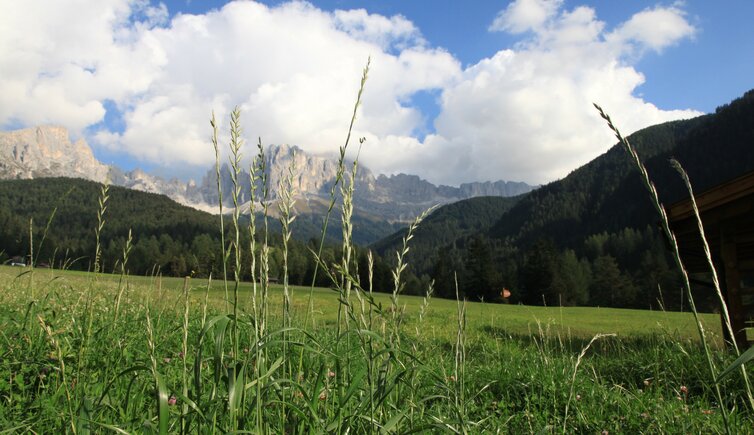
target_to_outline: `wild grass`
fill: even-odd
[[[346,165],[345,155],[368,71],[365,67],[331,197],[330,211],[339,204],[343,225],[343,256],[327,263],[313,250],[320,271],[329,278],[332,288],[289,286],[284,273],[282,285],[269,284],[269,255],[278,248],[286,259],[286,244],[269,246],[267,212],[271,203],[261,138],[250,167],[250,210],[261,206],[263,219],[240,227],[241,197],[239,178],[241,163],[240,112],[231,114],[230,162],[233,180],[231,228],[220,218],[225,276],[206,280],[162,278],[157,270],[150,278],[128,275],[131,237],[125,243],[118,275],[88,273],[52,269],[31,273],[0,265],[0,427],[3,432],[67,433],[113,432],[198,433],[685,433],[750,433],[754,420],[746,398],[747,379],[738,371],[722,379],[710,375],[709,366],[723,367],[736,358],[723,345],[717,316],[711,315],[597,308],[527,307],[432,299],[431,285],[423,298],[402,295],[405,261],[412,235],[428,212],[415,219],[397,255],[391,294],[374,293],[371,278],[360,282],[350,228],[358,162]],[[292,167],[277,198],[285,243],[291,237],[290,224],[296,216]],[[107,189],[102,188],[96,235],[105,224]],[[220,153],[214,116],[211,122],[218,174]],[[239,246],[243,230],[251,235],[248,251]],[[248,267],[255,280],[241,283],[240,272]],[[694,327],[705,332],[694,337]]]
[[[696,322],[699,335],[707,362],[712,385],[719,403],[725,402],[718,378],[719,374],[708,342],[708,338],[703,324],[700,319],[691,288],[689,277],[682,260],[677,240],[670,228],[670,223],[663,205],[659,199],[656,188],[650,178],[646,168],[640,159],[635,149],[613,123],[609,115],[608,116],[598,104],[593,105],[614,133],[619,142],[627,152],[641,175],[642,180],[660,217],[663,232],[670,243],[675,262],[682,275],[684,288],[691,310]],[[686,173],[677,161],[672,160],[671,164],[677,169],[690,195],[697,223],[704,246],[705,255],[713,275],[716,292],[719,298],[720,306],[726,328],[730,335],[736,356],[741,355],[736,344],[726,302],[722,295],[715,268],[712,261],[703,226],[695,201],[691,185]],[[754,400],[750,383],[744,364],[739,362],[744,383],[749,410],[754,411]],[[722,406],[721,412],[726,433],[731,433],[727,407]]]
[[[167,399],[175,395],[176,405],[168,405],[169,432],[179,432],[182,420],[186,431],[231,431],[228,407],[231,360],[229,340],[222,340],[219,331],[230,332],[229,324],[222,328],[225,299],[222,283],[215,284],[207,297],[208,321],[201,322],[208,283],[193,279],[183,292],[185,280],[163,278],[159,293],[156,278],[131,277],[131,298],[123,301],[121,318],[114,323],[111,297],[117,293],[119,277],[101,274],[94,296],[94,335],[87,363],[93,372],[86,386],[74,384],[76,346],[83,334],[76,326],[85,306],[78,295],[89,279],[78,272],[46,270],[36,276],[45,295],[30,308],[49,325],[54,342],[28,309],[27,274],[17,279],[18,268],[0,267],[2,290],[0,345],[2,352],[0,425],[46,432],[71,431],[87,397],[93,398],[89,414],[95,429],[104,424],[131,432],[159,426],[158,399],[151,354],[165,383]],[[574,431],[597,432],[722,432],[721,414],[709,381],[702,348],[693,334],[693,320],[689,313],[590,308],[527,307],[473,303],[466,303],[463,371],[464,421],[480,424],[467,426],[467,432],[507,432]],[[290,432],[304,432],[345,424],[353,430],[377,432],[402,410],[410,410],[392,428],[399,432],[426,426],[439,431],[447,423],[459,430],[456,398],[462,374],[456,372],[458,305],[455,301],[432,299],[426,314],[419,320],[423,297],[402,296],[405,323],[400,348],[406,368],[415,359],[420,369],[402,379],[406,398],[413,393],[415,406],[396,407],[403,399],[387,395],[380,410],[380,395],[365,393],[379,390],[378,376],[370,387],[368,363],[377,375],[385,368],[381,314],[372,312],[375,328],[361,331],[374,347],[362,347],[357,337],[348,349],[341,340],[341,354],[335,354],[338,292],[315,288],[313,300],[316,309],[305,324],[306,297],[292,306],[292,325],[302,330],[314,320],[315,326],[297,340],[291,337],[289,357],[298,363],[302,349],[301,377],[287,399]],[[259,430],[279,433],[286,423],[279,414],[281,403],[275,386],[292,385],[281,378],[281,343],[271,343],[279,334],[267,333],[258,353],[268,352],[266,363],[251,367],[242,402],[244,420],[238,423],[247,430],[259,405],[265,423]],[[742,380],[734,374],[723,384],[729,394],[733,432],[747,433],[753,420],[744,407]],[[701,315],[707,329],[715,332],[717,346],[713,356],[720,367],[733,359],[722,346],[718,317]],[[241,358],[257,359],[252,334],[241,334]],[[270,312],[282,313],[283,287],[270,286]],[[240,286],[241,313],[250,312],[252,285]],[[338,417],[337,410],[354,378],[358,387],[344,404],[354,408]],[[350,353],[350,376],[339,387],[331,373],[342,371]],[[594,342],[584,353],[576,371],[577,359],[595,333],[616,333]],[[312,406],[318,418],[310,422],[295,411]],[[153,330],[154,354],[147,343],[147,310]],[[375,304],[390,307],[390,295],[374,294]],[[310,287],[290,287],[293,294],[307,295]],[[225,346],[221,366],[217,346],[221,340]],[[281,325],[280,314],[270,317],[271,325]],[[190,320],[185,324],[187,294]],[[252,332],[253,325],[243,324],[242,331]],[[357,398],[375,402],[355,404]],[[363,312],[368,326],[370,312]]]

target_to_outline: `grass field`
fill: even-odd
[[[330,289],[314,289],[311,319],[304,325],[310,288],[292,288],[292,326],[282,330],[282,288],[270,287],[268,332],[254,350],[250,283],[240,286],[239,353],[235,354],[230,323],[224,313],[224,285],[216,281],[208,293],[206,280],[190,280],[186,312],[183,279],[130,277],[119,314],[113,313],[121,276],[40,269],[33,272],[2,266],[0,272],[0,425],[5,431],[48,433],[129,432],[213,433],[236,432],[301,433],[324,432],[381,433],[385,432],[516,433],[724,433],[719,405],[714,399],[691,314],[596,308],[551,308],[470,303],[461,312],[456,301],[401,296],[399,336],[391,336],[392,319],[389,296],[376,294],[364,314],[372,317],[372,330],[358,332],[358,320],[341,319],[341,337],[337,336],[339,293]],[[725,383],[729,424],[735,433],[750,433],[754,421],[745,401],[740,376],[731,376]],[[715,314],[702,316],[714,336],[719,336],[719,319]],[[720,368],[733,358],[720,348],[713,355]],[[467,321],[459,329],[459,312]]]

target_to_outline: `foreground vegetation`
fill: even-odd
[[[391,337],[392,316],[387,295],[377,299],[364,316],[372,316],[372,330],[336,336],[338,293],[330,289],[315,289],[311,324],[305,324],[309,288],[292,288],[292,321],[289,330],[282,329],[282,315],[270,316],[269,333],[258,345],[267,356],[258,360],[253,342],[251,284],[240,288],[239,354],[233,351],[222,283],[214,283],[208,293],[207,281],[193,280],[184,288],[184,280],[132,277],[125,291],[118,276],[44,270],[22,272],[19,268],[1,267],[0,272],[0,426],[20,432],[155,431],[183,432],[249,430],[276,433],[341,432],[347,429],[357,432],[444,430],[450,432],[569,432],[594,433],[683,432],[714,433],[723,431],[719,404],[713,400],[701,347],[694,337],[691,314],[591,308],[550,308],[469,303],[458,322],[458,306],[452,302],[404,296],[398,336]],[[733,376],[723,383],[733,432],[747,433],[754,423],[744,401],[740,377]],[[283,313],[283,288],[270,288],[270,312]],[[719,338],[719,318],[708,314],[703,321]],[[732,359],[718,344],[715,359],[721,367]],[[363,347],[360,341],[369,339],[372,346]],[[374,352],[368,360],[364,349]]]

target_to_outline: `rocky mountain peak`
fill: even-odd
[[[214,165],[206,172],[200,183],[186,182],[176,179],[167,180],[136,169],[128,172],[102,164],[95,158],[90,148],[83,139],[72,143],[66,128],[54,126],[42,126],[22,130],[0,133],[0,178],[30,178],[63,176],[103,182],[108,178],[112,184],[149,192],[163,194],[180,203],[207,211],[218,211],[217,173]],[[354,204],[357,213],[391,221],[409,221],[429,206],[448,203],[476,196],[511,196],[529,191],[533,188],[523,183],[504,182],[468,183],[459,187],[437,186],[415,175],[403,174],[376,177],[364,165],[359,165],[356,180]],[[328,204],[330,197],[330,191],[338,172],[338,159],[309,154],[294,145],[269,145],[265,153],[269,200],[276,200],[281,196],[280,187],[289,175],[289,168],[293,168],[293,189],[296,196],[306,200],[306,208],[313,212],[316,204]],[[232,189],[231,170],[226,162],[220,169],[220,184],[225,208],[232,206]],[[250,183],[248,168],[244,167],[238,177],[241,192],[238,201],[243,204],[251,200]],[[262,198],[262,191],[258,188],[254,195],[257,202]],[[352,170],[352,162],[346,162],[346,171]]]
[[[6,132],[0,132],[0,178],[30,178],[64,176],[83,178],[101,182],[106,179],[109,168],[97,160],[88,144],[82,138],[72,144],[67,129],[59,126],[40,126],[35,128],[30,128]]]

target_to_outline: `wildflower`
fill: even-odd
[[[601,433],[601,435],[609,435],[609,431],[607,430],[603,430]]]
[[[168,405],[171,406],[175,405],[177,402],[177,398],[173,395],[171,395],[168,400]]]
[[[577,401],[580,401],[581,399],[580,393],[579,395],[578,393],[575,397]]]
[[[644,412],[640,414],[641,417],[645,419],[649,418],[649,414],[645,412]]]
[[[645,379],[643,382],[643,383],[645,386],[649,386],[651,383],[649,379]]]
[[[326,400],[327,396],[327,395],[326,391],[323,390],[319,395],[319,400],[322,401]]]
[[[299,391],[296,391],[294,395],[297,398],[303,398],[304,396],[303,392]]]
[[[180,359],[184,359],[185,356],[183,351],[180,351],[178,355]]]
[[[715,412],[712,410],[703,410],[700,412],[704,415],[711,415]]]
[[[688,388],[684,385],[680,387],[680,392],[684,395],[686,395],[688,392]]]
[[[171,359],[172,358],[166,357],[164,357],[163,360],[164,363],[166,364],[170,363]]]
[[[328,370],[328,377],[330,378],[334,378],[336,375],[336,373],[331,370]]]
[[[448,381],[452,382],[456,382],[456,377],[453,375],[452,375],[448,377]]]

